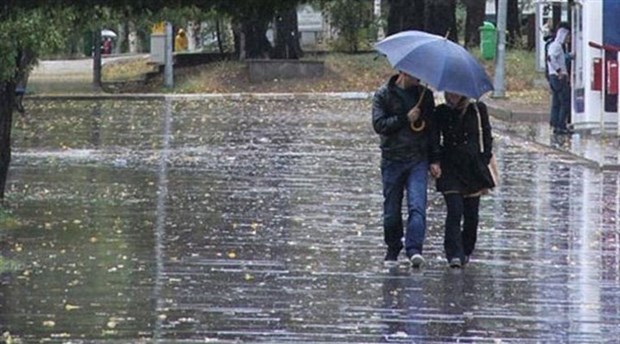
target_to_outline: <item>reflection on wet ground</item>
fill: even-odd
[[[503,176],[501,187],[482,201],[480,241],[472,263],[462,270],[448,270],[442,256],[443,199],[431,190],[426,251],[429,266],[416,272],[404,263],[390,270],[383,267],[378,141],[370,126],[368,101],[307,100],[292,102],[261,100],[170,101],[38,102],[16,121],[14,157],[8,195],[15,227],[3,233],[10,258],[21,263],[21,271],[4,273],[0,285],[0,332],[26,342],[174,342],[449,343],[453,342],[592,343],[612,341],[620,335],[619,173],[596,170],[557,152],[496,131],[497,155]]]
[[[559,150],[583,160],[603,170],[620,170],[620,142],[617,135],[609,132],[602,135],[581,130],[569,135],[554,134],[546,121],[522,121],[514,120],[509,122],[497,121],[497,125],[505,132],[515,136],[521,137],[529,141],[539,143]]]

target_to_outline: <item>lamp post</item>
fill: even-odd
[[[507,9],[507,0],[499,0],[497,12],[497,27],[498,41],[496,53],[495,67],[494,88],[493,97],[501,98],[505,97],[505,61],[506,39],[505,35],[506,31]]]
[[[164,45],[165,49],[164,53],[165,57],[164,76],[164,86],[171,89],[174,85],[173,76],[173,42],[174,38],[173,36],[172,25],[170,22],[166,22],[165,27],[165,43]]]

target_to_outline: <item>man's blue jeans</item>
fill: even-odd
[[[406,190],[408,215],[405,238],[405,249],[408,257],[422,252],[426,228],[427,186],[428,170],[428,161],[414,162],[405,162],[383,159],[381,165],[384,201],[383,223],[384,227],[384,239],[389,251],[397,253],[403,248],[402,238],[403,234],[402,205],[403,197]]]
[[[550,87],[552,91],[552,100],[550,118],[550,125],[557,130],[566,130],[566,124],[570,108],[570,86],[566,76],[560,79],[557,75],[550,75],[549,77]]]

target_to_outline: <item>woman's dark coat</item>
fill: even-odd
[[[455,109],[445,104],[437,106],[434,113],[435,131],[433,139],[440,147],[440,164],[442,173],[436,184],[437,190],[441,192],[456,192],[467,195],[491,188],[495,186],[487,166],[492,156],[492,134],[486,105],[481,102],[468,104],[464,113],[459,109]],[[483,150],[480,149],[479,134],[483,134]],[[479,110],[482,132],[479,125],[476,104]]]

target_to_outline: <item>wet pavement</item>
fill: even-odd
[[[558,150],[587,162],[597,168],[604,170],[611,170],[620,171],[620,138],[615,130],[604,132],[602,136],[598,127],[590,130],[577,130],[569,135],[559,134],[554,134],[548,123],[549,114],[547,104],[541,107],[535,106],[530,106],[526,109],[521,109],[518,104],[512,109],[507,109],[490,98],[487,102],[491,113],[499,119],[496,123],[496,128],[515,136]]]
[[[620,177],[616,170],[602,169],[581,158],[510,133],[518,124],[494,120],[496,151],[503,184],[482,201],[479,240],[472,263],[462,270],[448,269],[442,254],[443,201],[430,184],[426,249],[427,267],[413,271],[404,260],[394,269],[383,268],[378,139],[370,127],[370,103],[366,100],[310,99],[188,99],[169,97],[164,100],[32,101],[26,114],[16,117],[13,163],[9,183],[10,225],[2,234],[6,256],[16,267],[3,273],[0,285],[0,331],[7,338],[29,342],[98,343],[457,343],[613,343],[620,334]]]

